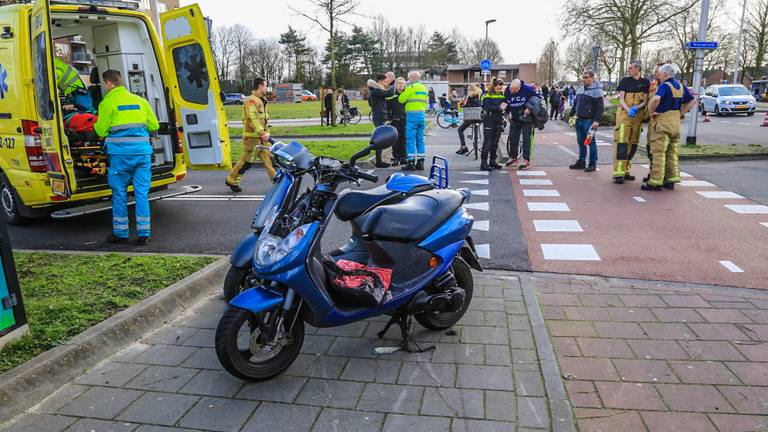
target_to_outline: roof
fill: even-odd
[[[450,71],[476,70],[480,70],[480,66],[475,64],[449,64],[447,67],[449,72]],[[519,69],[520,64],[497,64],[492,66],[491,70],[500,70]]]

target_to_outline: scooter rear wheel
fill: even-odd
[[[257,342],[260,330],[258,324],[259,319],[263,322],[268,319],[268,312],[261,313],[257,318],[252,312],[240,308],[230,307],[220,320],[216,330],[215,339],[216,354],[221,364],[230,374],[241,379],[249,381],[258,381],[271,378],[279,374],[289,367],[295,360],[301,349],[304,337],[304,323],[300,316],[295,318],[295,312],[288,313],[284,320],[280,331],[284,333],[277,345],[270,347]]]
[[[437,331],[448,329],[457,323],[463,316],[468,309],[473,295],[473,277],[469,266],[461,257],[456,257],[452,267],[452,271],[456,280],[457,287],[462,288],[465,292],[465,299],[461,309],[455,312],[442,312],[436,313],[426,312],[413,315],[417,321],[426,328]]]

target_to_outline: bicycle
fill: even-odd
[[[447,129],[453,127],[457,127],[463,120],[463,114],[455,110],[449,109],[443,109],[437,116],[437,124],[443,129]]]
[[[354,125],[360,123],[362,116],[357,107],[352,106],[345,110],[341,112],[339,123],[342,125],[350,124]]]
[[[517,160],[521,159],[523,154],[524,137],[521,132],[517,145],[517,152],[513,154],[517,154]],[[507,134],[506,146],[509,159],[508,162],[513,160],[512,156],[513,152],[512,151],[514,147],[514,143],[511,142],[511,138],[509,134]],[[511,127],[512,123],[512,118],[510,114],[504,114],[505,120]],[[534,138],[535,128],[532,128],[531,133],[531,148],[534,143]]]
[[[484,110],[480,107],[465,107],[463,113],[463,122],[471,122],[471,137],[473,145],[473,149],[465,154],[468,157],[470,153],[474,153],[476,161],[478,157],[479,148],[478,145],[481,141],[482,127],[482,121],[484,114]]]

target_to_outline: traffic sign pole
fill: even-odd
[[[695,63],[693,82],[693,89],[698,94],[700,90],[701,86],[703,70],[704,50],[699,46],[696,50]],[[688,132],[686,140],[686,144],[691,145],[696,145],[697,139],[697,121],[699,104],[696,103],[690,113]],[[702,0],[699,26],[698,33],[698,41],[705,41],[707,26],[710,0]],[[717,47],[716,41],[713,47]]]

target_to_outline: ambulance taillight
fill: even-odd
[[[30,120],[22,120],[22,128],[24,136],[25,149],[30,169],[30,171],[40,173],[47,172],[47,164],[45,160],[42,144],[41,135],[42,132],[37,122]]]

